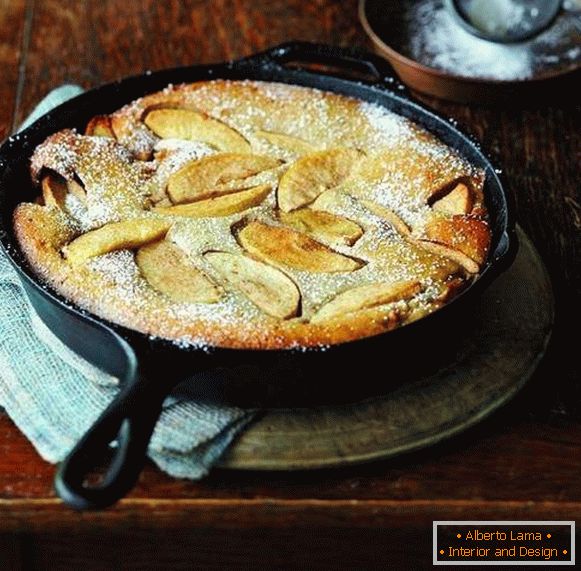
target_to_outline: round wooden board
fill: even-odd
[[[475,309],[474,326],[464,341],[457,361],[428,377],[402,386],[386,395],[347,405],[292,409],[269,410],[247,429],[225,455],[220,464],[222,468],[280,470],[308,469],[352,464],[390,457],[431,445],[472,426],[509,400],[529,379],[542,356],[550,336],[553,320],[553,298],[549,279],[541,259],[527,236],[519,229],[520,248],[513,266],[490,286]],[[367,374],[378,374],[371,364]]]

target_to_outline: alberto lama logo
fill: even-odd
[[[500,531],[485,532],[475,529],[472,531],[468,531],[465,535],[465,541],[488,542],[495,541],[504,542],[509,541],[518,543],[518,555],[522,557],[541,557],[546,560],[558,557],[558,550],[552,547],[532,548],[527,545],[531,542],[539,542],[543,541],[543,535],[541,532],[511,531],[509,533]],[[499,547],[495,549],[494,557],[515,557],[517,554],[517,544],[515,543],[512,547],[508,548]],[[468,548],[464,547],[454,548],[450,547],[451,552],[458,551],[461,556],[470,555],[474,552],[479,551],[485,552],[480,555],[488,555],[489,548]],[[466,554],[460,553],[464,551],[469,551],[472,553]],[[550,539],[552,535],[548,534]]]
[[[462,521],[436,521],[433,530],[434,565],[449,565],[498,564],[505,563],[526,565],[530,564],[575,565],[574,522],[550,521],[521,521],[517,522],[503,521],[484,521],[480,522]]]
[[[509,534],[501,531],[489,532],[483,532],[477,529],[473,531],[468,531],[465,537],[467,540],[484,541],[489,541],[495,539],[501,541],[506,541],[507,539],[519,541],[542,541],[542,536],[541,532],[532,532],[510,531]]]

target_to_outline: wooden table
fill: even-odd
[[[42,461],[7,417],[0,417],[0,569],[142,569],[155,562],[156,568],[253,568],[262,563],[276,568],[367,569],[429,566],[432,519],[581,519],[581,431],[579,334],[569,333],[578,329],[581,280],[581,199],[578,191],[580,150],[579,109],[570,104],[531,108],[526,110],[478,108],[425,100],[429,104],[467,125],[489,150],[499,155],[517,203],[519,222],[533,239],[548,265],[557,298],[557,325],[548,355],[529,386],[509,406],[478,427],[444,445],[392,461],[339,470],[287,474],[215,472],[200,484],[173,480],[149,465],[135,491],[115,508],[105,512],[76,514],[63,507],[52,492],[53,467]],[[117,0],[3,0],[0,4],[0,136],[7,136],[48,90],[64,82],[79,83],[87,88],[144,70],[236,58],[291,39],[370,47],[356,17],[356,0],[173,0],[132,2]]]

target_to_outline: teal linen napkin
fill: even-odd
[[[0,250],[0,404],[45,460],[53,463],[62,460],[118,392],[117,381],[70,351],[44,324],[29,305],[17,275],[4,254]],[[253,417],[254,411],[195,403],[177,393],[167,399],[149,447],[148,455],[163,471],[175,477],[198,479],[204,476]],[[37,106],[20,128],[25,128],[46,112],[83,91],[78,85],[63,85],[49,93]]]

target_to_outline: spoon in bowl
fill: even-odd
[[[501,43],[513,43],[525,41],[539,34],[551,25],[561,9],[563,0],[447,0],[447,4],[461,25],[471,33],[483,39]]]

